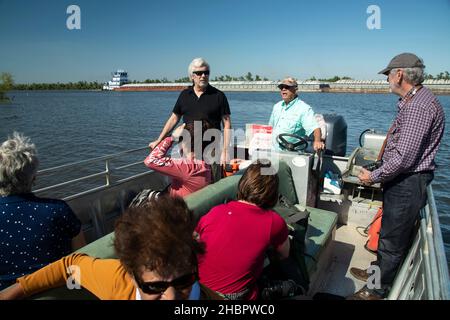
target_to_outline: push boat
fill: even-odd
[[[111,73],[112,79],[104,84],[102,88],[102,90],[110,91],[114,90],[118,88],[124,84],[128,83],[128,73],[124,70],[120,69],[116,71]]]
[[[340,297],[349,296],[363,287],[365,283],[353,277],[348,270],[352,267],[367,268],[376,256],[366,249],[367,235],[363,232],[370,224],[382,204],[382,191],[380,185],[366,186],[360,184],[357,175],[361,167],[375,160],[386,134],[372,130],[360,135],[360,145],[346,157],[347,139],[347,125],[342,116],[334,114],[324,115],[323,135],[325,139],[325,151],[319,154],[312,152],[306,141],[284,143],[284,151],[275,152],[251,147],[247,138],[233,147],[234,155],[241,159],[268,158],[279,167],[280,192],[299,208],[309,211],[308,226],[305,243],[305,260],[310,283],[306,296],[312,298],[319,292]],[[87,172],[79,169],[95,165],[103,165],[105,169],[34,190],[37,195],[59,197],[67,202],[82,222],[82,230],[88,244],[77,251],[101,258],[116,258],[112,245],[114,222],[117,217],[122,214],[136,194],[147,188],[162,190],[168,183],[167,177],[146,168],[142,162],[149,147],[144,147],[38,171],[38,180],[45,180],[46,176],[57,174],[63,178],[64,173],[76,171]],[[395,280],[386,300],[448,300],[450,296],[449,273],[433,190],[431,184],[427,189],[428,200],[425,207],[421,210],[416,233],[409,251],[397,273]],[[243,170],[239,171],[186,197],[185,201],[198,219],[214,206],[236,198],[237,186]],[[64,286],[35,295],[32,299],[96,299],[86,290],[70,290]],[[102,179],[102,183],[98,187],[88,181]],[[124,164],[113,166],[113,162],[121,160]],[[339,177],[330,183],[329,177]],[[80,186],[85,189],[73,193]],[[73,194],[63,194],[69,189]],[[247,131],[253,125],[247,125]]]

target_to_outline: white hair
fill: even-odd
[[[408,83],[415,86],[416,85],[421,84],[424,80],[424,69],[420,67],[413,67],[411,68],[400,68],[392,69],[390,73],[394,73],[398,71],[396,70],[403,70],[403,72],[404,80]]]
[[[39,163],[37,156],[37,151],[35,145],[31,143],[30,139],[15,131],[12,136],[0,145],[0,195],[5,196],[13,194],[18,194],[31,192],[32,185]]]
[[[424,80],[424,69],[419,67],[416,67],[412,68],[403,68],[405,79],[409,83],[413,85],[417,85],[422,83]]]
[[[188,68],[188,71],[189,77],[193,75],[192,74],[194,70],[194,68],[207,67],[209,71],[210,69],[210,67],[207,61],[204,59],[200,57],[198,58],[193,59]]]

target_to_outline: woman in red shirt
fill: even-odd
[[[169,176],[172,180],[169,189],[170,196],[176,196],[183,197],[204,187],[211,183],[211,166],[203,158],[203,151],[210,142],[203,141],[203,134],[212,127],[206,120],[189,122],[180,126],[174,130],[171,136],[166,138],[155,147],[144,161],[145,165],[153,170]],[[182,158],[173,158],[166,155],[173,143],[179,141],[180,137],[184,138],[180,143],[182,154]],[[196,155],[194,151],[198,148],[193,146],[201,146],[202,155]],[[193,128],[198,130],[197,126],[201,127],[201,134]],[[195,130],[198,134],[193,134]]]
[[[271,245],[283,260],[289,256],[289,242],[287,225],[281,216],[271,210],[277,202],[279,178],[276,172],[269,162],[258,162],[249,166],[239,182],[238,191],[238,200],[214,207],[204,216],[200,220],[196,228],[198,235],[198,241],[203,242],[205,246],[205,253],[198,256],[199,266],[199,275],[201,282],[227,299],[238,300],[256,300],[258,293],[257,280],[262,274],[264,263],[264,254]]]

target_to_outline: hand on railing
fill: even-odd
[[[153,150],[161,141],[160,140],[157,140],[150,142],[148,146],[149,146],[149,148]]]

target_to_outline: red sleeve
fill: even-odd
[[[204,216],[201,218],[200,219],[196,227],[195,228],[195,232],[198,232],[196,233],[201,234],[203,228]]]
[[[148,167],[152,169],[155,169],[155,167],[166,166],[171,166],[172,164],[172,159],[169,157],[165,157],[166,154],[168,150],[169,150],[173,143],[173,138],[171,137],[167,137],[157,145],[151,152],[144,161],[144,164]]]
[[[167,137],[157,145],[147,157],[144,161],[144,164],[148,167],[153,170],[169,176],[180,180],[184,180],[189,177],[188,171],[186,165],[182,159],[173,159],[170,157],[166,156],[167,151],[169,150],[173,143],[173,137]]]
[[[270,237],[270,244],[275,248],[277,248],[286,241],[289,232],[286,223],[282,217],[278,214],[275,212],[273,212],[272,217],[272,223]]]
[[[200,234],[201,234],[206,226],[210,223],[210,219],[211,217],[214,213],[222,208],[222,205],[217,205],[209,210],[206,214],[201,217],[195,229],[196,232]]]

